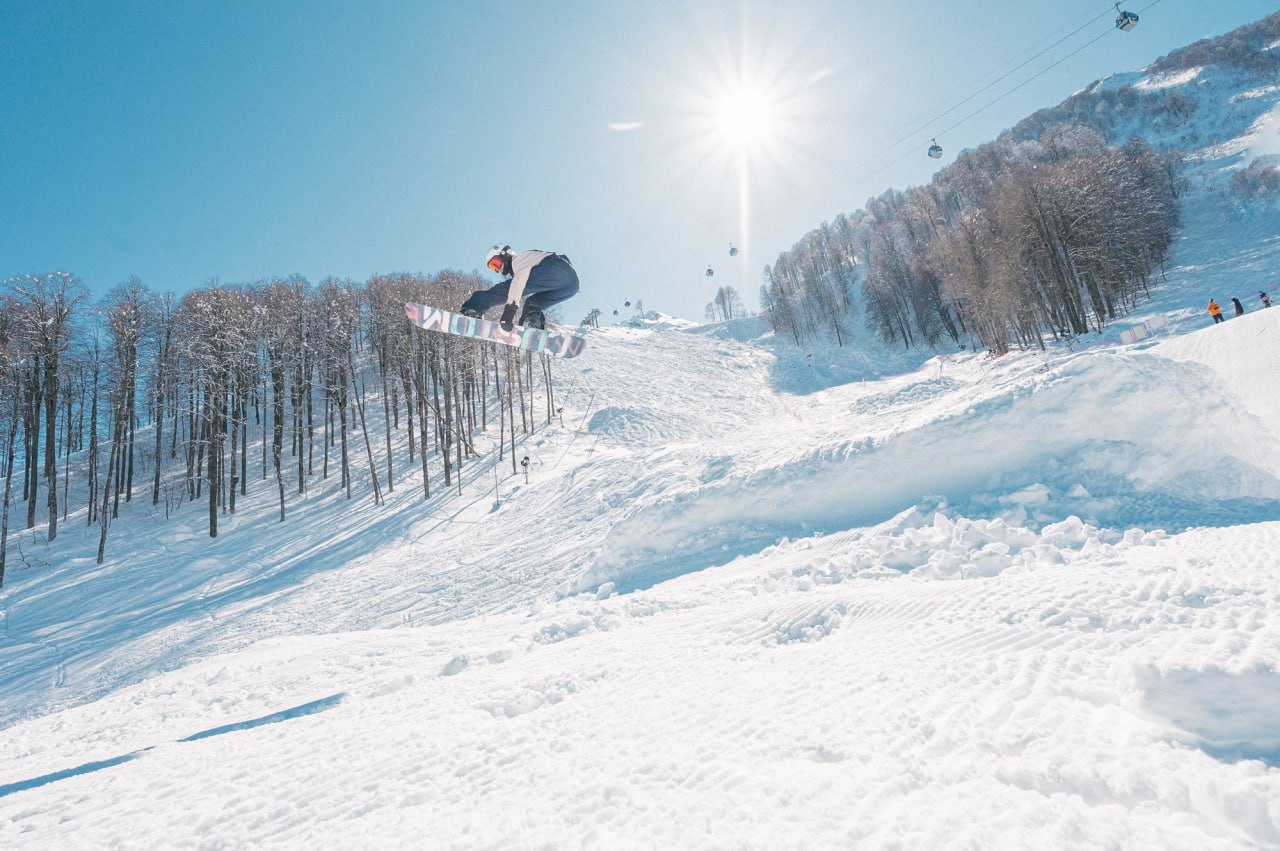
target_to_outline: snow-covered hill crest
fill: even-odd
[[[1037,138],[1046,126],[1061,122],[1081,123],[1101,131],[1113,144],[1122,144],[1135,135],[1155,145],[1181,148],[1188,152],[1210,149],[1226,141],[1252,138],[1251,128],[1278,103],[1274,80],[1280,67],[1280,55],[1274,46],[1280,34],[1280,15],[1273,15],[1218,39],[1199,42],[1162,57],[1146,69],[1110,74],[1060,104],[1035,112],[1006,132],[1014,139]]]

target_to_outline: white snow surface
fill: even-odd
[[[1142,90],[1157,90],[1186,85],[1200,75],[1202,68],[1196,67],[1165,74],[1148,76],[1132,84],[1134,88]]]
[[[1271,110],[1256,123],[1256,130],[1249,139],[1250,154],[1254,157],[1267,157],[1280,158],[1280,105]]]
[[[403,468],[384,507],[318,482],[280,524],[266,480],[210,541],[198,506],[183,505],[171,521],[141,498],[126,506],[102,566],[94,564],[95,535],[74,512],[52,545],[31,531],[14,535],[0,607],[0,848],[1280,848],[1280,309],[1260,310],[1256,297],[1280,268],[1280,215],[1227,223],[1208,189],[1188,198],[1186,231],[1165,279],[1133,316],[1072,345],[990,359],[974,352],[889,352],[861,335],[845,348],[796,349],[772,338],[758,318],[702,327],[661,315],[595,331],[583,357],[554,363],[563,411],[516,448],[531,459],[528,481],[496,456],[496,431],[475,435],[483,456],[424,504],[420,477]],[[1249,311],[1214,327],[1203,305],[1235,294]],[[1119,333],[1146,321],[1156,331],[1140,344],[1119,346]],[[1191,185],[1203,187],[1225,164],[1205,159]]]

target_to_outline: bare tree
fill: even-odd
[[[31,451],[27,456],[28,466],[34,471],[40,419],[39,401],[43,401],[45,434],[44,475],[47,488],[48,540],[53,541],[57,535],[58,504],[57,485],[57,422],[61,358],[72,334],[74,310],[86,296],[86,290],[75,276],[65,271],[41,275],[25,275],[8,281],[9,290],[16,298],[29,353],[38,369],[32,369],[32,394],[27,426],[32,436]],[[28,514],[30,520],[34,520],[35,480],[33,475]]]

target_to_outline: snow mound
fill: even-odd
[[[628,590],[749,555],[784,538],[823,534],[877,524],[919,504],[923,493],[965,517],[991,519],[1038,529],[1077,516],[1098,527],[1183,529],[1199,524],[1224,525],[1280,519],[1280,447],[1269,427],[1234,396],[1205,393],[1218,377],[1209,366],[1138,352],[1102,352],[1030,372],[956,414],[873,439],[835,442],[797,455],[784,462],[726,475],[639,504],[608,532],[593,563],[574,586],[580,590],[610,581]],[[925,372],[916,383],[853,404],[849,423],[856,426],[859,414],[880,418],[891,411],[904,420],[911,407],[947,394],[970,393],[961,383],[933,378]],[[962,554],[934,567],[939,576],[974,558]]]
[[[591,417],[586,427],[588,433],[612,439],[622,443],[646,443],[659,441],[670,433],[670,424],[657,416],[654,412],[629,408],[610,406],[596,411]]]
[[[653,330],[682,331],[700,327],[699,323],[676,317],[656,311],[648,311],[642,315],[629,317],[618,324],[624,327]]]

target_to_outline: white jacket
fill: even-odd
[[[552,252],[531,250],[513,253],[511,261],[512,278],[507,297],[507,303],[519,305],[525,288],[527,284],[531,270],[547,257],[552,256]]]

